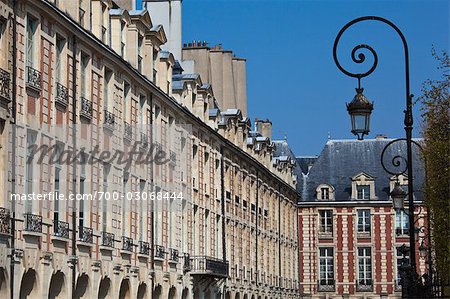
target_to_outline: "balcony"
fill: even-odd
[[[114,248],[114,240],[115,236],[113,233],[109,233],[104,231],[101,233],[102,239],[101,246],[109,248]]]
[[[165,258],[165,247],[160,245],[155,245],[154,248],[154,259],[157,260],[164,260]]]
[[[128,237],[123,236],[122,239],[122,251],[131,252],[129,253],[133,252],[133,239]]]
[[[0,208],[0,235],[10,235],[11,233],[11,219],[10,212],[8,209],[4,208]]]
[[[66,109],[67,105],[68,107],[69,99],[69,93],[68,88],[59,83],[56,83],[56,94],[55,103],[59,105],[61,108]]]
[[[41,72],[29,66],[27,66],[26,69],[26,75],[27,73],[26,80],[26,86],[39,93],[41,91],[42,81],[42,77]]]
[[[124,131],[124,136],[123,136],[125,141],[130,142],[132,141],[133,137],[133,129],[131,125],[129,123],[125,122],[124,123],[124,127],[123,125]]]
[[[212,276],[224,278],[228,276],[229,265],[228,262],[224,261],[220,259],[204,256],[196,256],[191,258],[191,274],[206,275],[210,275]]]
[[[69,239],[69,223],[61,221],[55,220],[53,229],[54,231],[54,236],[61,238],[68,239]]]
[[[28,213],[27,213],[25,214],[24,215],[25,220],[24,227],[24,231],[38,233],[42,233],[42,216]]]
[[[373,291],[373,285],[372,280],[367,280],[367,279],[365,280],[361,280],[357,282],[356,286],[356,290],[359,292],[369,292]]]
[[[169,250],[169,262],[174,263],[178,263],[179,259],[179,251],[175,249],[171,248]]]
[[[334,292],[335,290],[335,281],[333,280],[322,280],[318,281],[318,291],[321,292]]]
[[[150,254],[150,246],[148,242],[140,241],[139,242],[139,254],[147,256]]]
[[[93,229],[86,227],[80,227],[79,236],[79,241],[89,244],[93,244]]]
[[[0,97],[8,102],[12,101],[11,100],[11,80],[10,73],[0,68]]]
[[[83,97],[81,97],[80,100],[80,116],[85,118],[86,120],[90,121],[92,118],[93,107],[92,102]]]
[[[105,116],[104,121],[104,128],[112,132],[115,128],[115,123],[116,123],[115,119],[115,115],[112,113],[106,110],[104,112]]]

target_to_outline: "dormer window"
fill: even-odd
[[[364,200],[369,200],[370,198],[370,186],[368,185],[358,185],[360,186],[356,186],[357,190],[357,199]]]
[[[352,178],[352,191],[351,198],[358,200],[367,200],[374,199],[376,198],[375,193],[375,178],[367,174],[367,173],[362,172],[357,175],[353,177]]]
[[[334,200],[334,187],[330,185],[326,184],[321,184],[316,188],[317,200]]]

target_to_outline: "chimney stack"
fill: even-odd
[[[270,139],[272,139],[272,122],[268,119],[263,120],[256,118],[255,121],[256,131],[262,135],[263,137],[267,137]]]

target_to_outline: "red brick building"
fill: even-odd
[[[380,160],[382,150],[390,140],[385,138],[361,141],[353,140],[329,140],[318,157],[296,158],[299,166],[298,177],[298,188],[302,196],[299,206],[299,244],[300,292],[303,298],[396,298],[401,296],[398,269],[402,262],[403,255],[398,251],[403,244],[409,245],[408,226],[408,218],[406,213],[396,213],[392,207],[392,202],[389,194],[398,178],[401,185],[406,188],[408,178],[404,176],[392,177],[383,170]],[[413,162],[414,166],[415,199],[419,205],[422,198],[423,173],[421,160],[415,153]],[[396,143],[387,153],[386,161],[399,154],[406,153],[406,144]],[[417,228],[425,225],[424,211],[416,210]],[[420,259],[418,252],[416,258],[419,271],[423,273],[426,267],[425,260]]]

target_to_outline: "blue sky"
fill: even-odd
[[[355,93],[356,80],[341,73],[335,65],[332,56],[333,42],[340,28],[347,22],[359,16],[376,15],[390,19],[402,30],[409,44],[411,76],[411,92],[417,96],[421,95],[421,83],[428,78],[439,78],[440,74],[431,55],[432,46],[439,50],[449,50],[449,28],[450,0],[345,1],[261,0],[256,1],[218,0],[183,0],[183,41],[204,40],[212,45],[222,43],[224,48],[233,50],[238,56],[247,58],[248,110],[253,123],[255,117],[272,119],[273,125],[273,138],[283,138],[285,133],[296,155],[312,155],[320,153],[329,133],[333,139],[355,138],[350,132],[350,122],[344,103],[351,101]],[[354,70],[364,70],[347,61],[352,48],[359,43],[367,43],[377,51],[379,59],[378,67],[372,75],[362,81],[366,97],[375,102],[369,138],[381,133],[393,137],[404,136],[402,112],[405,106],[404,56],[401,41],[394,31],[385,24],[374,22],[367,22],[356,25],[343,36],[339,53],[343,64]],[[420,109],[415,105],[415,136],[420,136]]]

